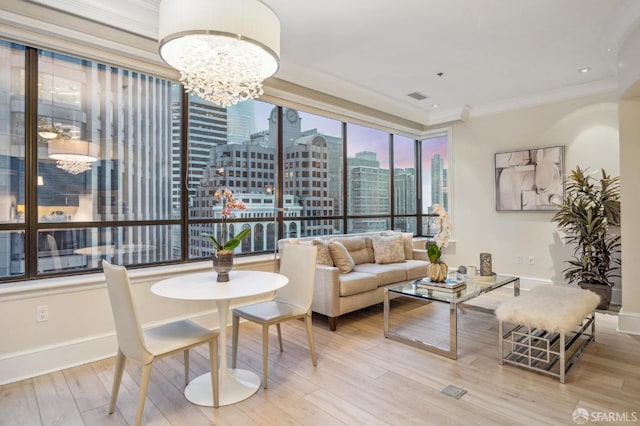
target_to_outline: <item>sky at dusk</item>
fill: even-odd
[[[347,123],[348,156],[352,156],[356,153],[366,151],[375,152],[381,168],[389,169],[388,146],[388,133],[383,131],[354,124]],[[300,111],[299,112],[301,119],[301,130],[317,129],[319,133],[340,138],[342,130],[340,121]],[[394,136],[394,159],[396,168],[409,168],[414,167],[414,158],[413,139],[403,136]],[[429,168],[431,160],[435,154],[439,154],[444,161],[445,169],[447,165],[447,135],[429,138],[429,142],[422,145],[423,165]],[[259,101],[254,101],[254,108],[256,131],[268,130],[268,118],[275,105]]]

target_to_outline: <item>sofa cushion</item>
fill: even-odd
[[[405,269],[406,273],[406,280],[412,280],[422,278],[428,276],[427,268],[429,263],[422,260],[411,260],[406,261],[405,263],[397,263],[393,265]]]
[[[401,263],[391,264],[378,264],[371,263],[367,264],[362,264],[354,266],[354,272],[373,274],[376,277],[378,286],[382,286],[398,282],[406,281],[406,269],[403,268]]]
[[[333,262],[338,269],[342,274],[346,274],[352,271],[355,265],[354,261],[348,251],[343,244],[337,241],[330,241],[329,244],[329,248]]]
[[[369,291],[374,290],[378,287],[378,280],[376,276],[368,273],[353,271],[347,274],[343,274],[339,275],[339,289],[341,297],[353,295]]]
[[[355,264],[367,263],[374,262],[370,255],[373,251],[370,237],[360,237],[338,238],[331,240],[341,243],[346,248]],[[370,249],[367,248],[367,241],[369,242]]]
[[[380,236],[373,239],[373,243],[375,263],[382,264],[401,262],[405,262],[405,255],[402,241],[402,237],[399,233],[387,236]]]

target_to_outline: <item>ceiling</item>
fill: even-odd
[[[334,0],[311,1],[290,0],[264,0],[281,19],[281,64],[275,78],[315,90],[425,125],[441,123],[470,114],[483,114],[617,89],[617,52],[625,38],[640,23],[640,2],[632,0]],[[30,0],[38,3],[142,35],[157,40],[157,7],[161,0]],[[407,97],[411,92],[418,92],[428,97],[420,101]],[[589,72],[578,72],[589,67]]]

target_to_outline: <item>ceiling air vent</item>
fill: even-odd
[[[416,100],[420,101],[428,98],[429,97],[419,92],[414,92],[407,95],[408,96]]]

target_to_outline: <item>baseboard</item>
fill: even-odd
[[[629,334],[640,335],[640,313],[625,312],[624,305],[618,314],[618,320],[617,331],[620,332]]]
[[[26,351],[0,354],[0,385],[27,379],[115,356],[118,348],[115,332],[101,335],[91,336],[81,339],[67,341],[52,345],[38,347]],[[213,323],[217,328],[217,316],[214,311],[207,311],[188,316],[171,318],[163,322],[175,321],[189,319],[206,327],[210,327]],[[151,328],[162,323],[144,324],[144,328]]]
[[[64,342],[56,345],[45,346],[25,352],[4,354],[0,360],[0,385],[31,378],[94,361],[117,355],[117,341],[115,333],[98,336],[95,336],[80,340]]]

